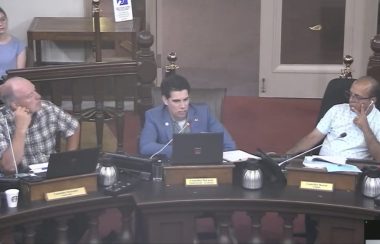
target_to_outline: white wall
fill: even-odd
[[[259,55],[260,41],[260,0],[240,0],[236,1],[224,0],[156,0],[154,4],[147,0],[148,12],[147,22],[151,22],[150,29],[155,36],[156,52],[158,56],[157,60],[163,69],[168,62],[167,57],[168,53],[175,51],[178,57],[177,63],[180,67],[178,72],[188,78],[193,87],[200,87],[204,88],[217,87],[227,88],[227,96],[253,96],[258,94]],[[164,71],[158,70],[157,80],[161,81],[161,75]],[[155,14],[153,7],[158,8]]]
[[[0,0],[0,5],[7,13],[9,21],[9,31],[15,36],[27,43],[27,30],[34,17],[82,17],[86,15],[88,6],[91,4],[91,0],[63,0],[65,1],[57,0]],[[43,60],[56,61],[83,61],[85,54],[84,46],[83,43],[77,43],[73,45],[69,45],[55,44],[51,42],[44,42],[43,53]]]

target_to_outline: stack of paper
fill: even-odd
[[[327,172],[340,172],[338,171],[345,172],[361,172],[361,170],[354,165],[345,164],[347,159],[345,157],[335,156],[323,156],[315,155],[313,156],[307,156],[304,158],[303,165],[309,168],[326,168]]]
[[[324,156],[315,155],[311,156],[306,156],[304,160],[304,163],[311,163],[313,166],[313,162],[315,164],[322,162],[324,162],[334,164],[342,165],[346,164],[347,158],[340,156]]]
[[[34,173],[46,172],[47,171],[48,163],[42,163],[38,164],[35,164],[29,165],[30,170]]]
[[[245,161],[251,158],[256,159],[261,159],[260,157],[256,156],[241,150],[235,150],[231,151],[223,152],[223,160],[227,161],[228,162],[240,162]]]

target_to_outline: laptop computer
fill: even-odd
[[[61,177],[65,177],[84,174],[95,173],[99,157],[100,152],[100,148],[96,147],[97,148],[90,148],[64,152],[54,153],[50,155],[49,161],[47,169],[45,179],[52,179]]]
[[[193,133],[177,134],[173,134],[173,151],[171,161],[170,159],[172,165],[192,165],[209,164],[214,165],[223,163],[223,133],[206,132],[204,133]]]

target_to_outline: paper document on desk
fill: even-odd
[[[29,165],[30,170],[34,173],[46,172],[47,171],[48,163],[42,163],[38,164],[35,164]]]
[[[325,156],[313,155],[315,156],[311,156],[313,161],[325,162],[339,165],[343,165],[346,164],[347,158],[340,156]]]
[[[256,159],[261,159],[260,157],[256,156],[241,150],[233,150],[231,151],[223,152],[223,160],[224,160],[228,162],[240,162],[245,161],[251,158]]]
[[[303,165],[309,168],[326,168],[327,172],[362,172],[354,165],[346,164],[346,160],[348,160],[344,157],[334,156],[322,156],[316,155],[314,156],[307,156],[304,158]]]

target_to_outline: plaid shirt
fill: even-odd
[[[21,165],[26,166],[32,164],[49,162],[48,161],[50,154],[55,152],[56,136],[58,132],[62,132],[64,137],[68,137],[74,134],[75,130],[79,125],[78,121],[60,108],[49,101],[43,100],[41,108],[39,111],[33,114],[32,121],[27,132],[25,140],[25,149],[24,158]],[[15,123],[13,113],[9,107],[5,106],[1,110],[2,115],[0,121],[0,158],[8,147],[9,143],[8,132],[5,121],[3,121],[5,115],[10,131],[10,135],[12,139],[15,129]]]

